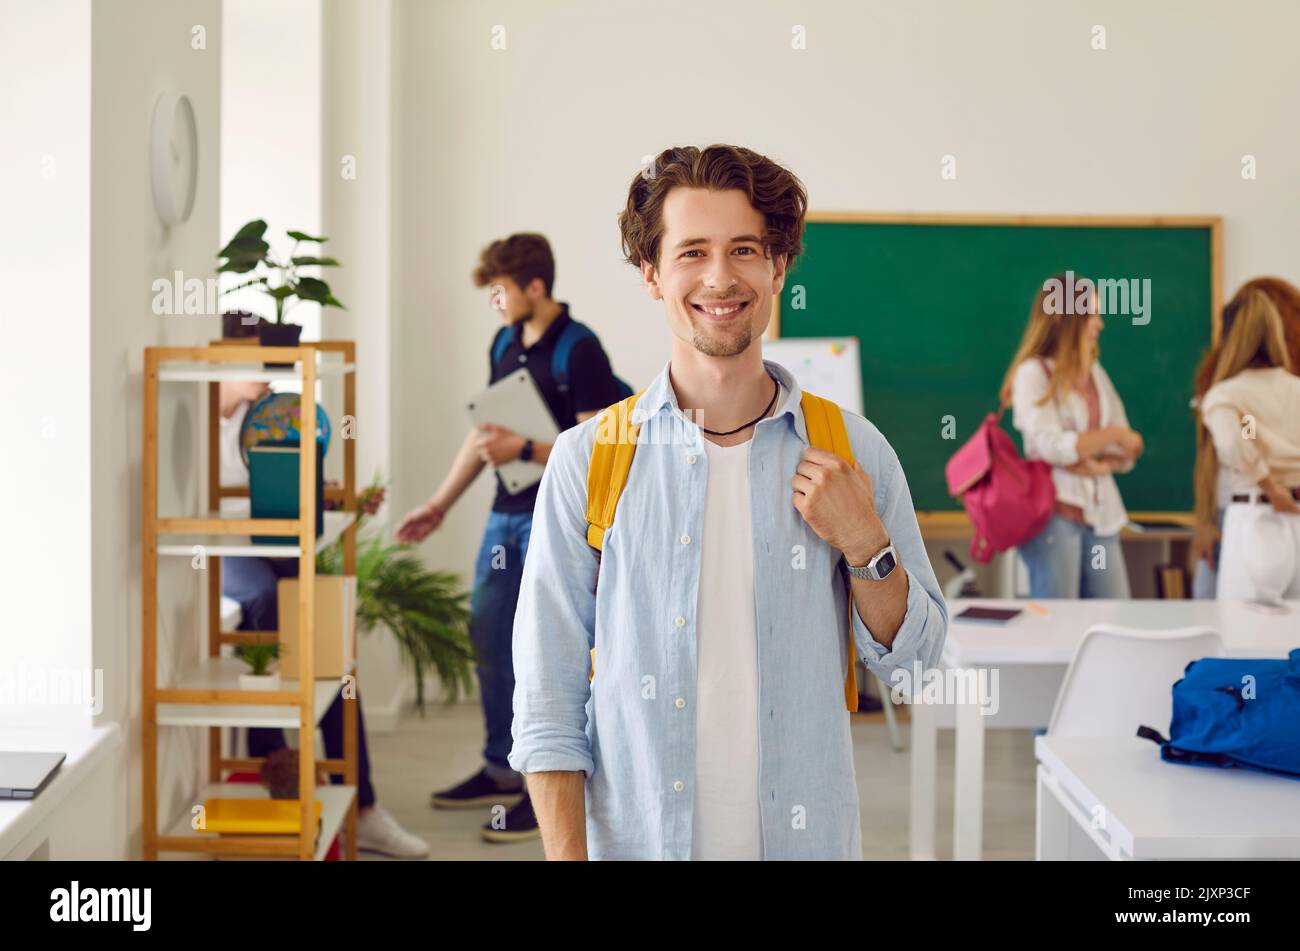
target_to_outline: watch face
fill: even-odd
[[[896,566],[896,560],[893,551],[886,551],[879,556],[874,565],[878,577],[883,578],[890,574]]]

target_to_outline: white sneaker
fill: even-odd
[[[384,808],[376,804],[372,809],[359,816],[357,824],[358,849],[375,852],[398,858],[418,858],[426,856],[429,850],[428,844],[422,839],[404,830]]]

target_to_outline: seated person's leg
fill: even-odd
[[[326,712],[320,724],[327,758],[342,759],[344,755],[344,716],[346,709],[344,704],[348,702],[341,691]],[[364,810],[373,805],[376,799],[371,780],[365,728],[359,691],[356,698],[357,708],[358,773],[358,808]],[[335,783],[342,784],[344,779],[334,778]]]
[[[260,631],[278,630],[277,579],[285,574],[281,563],[288,561],[297,569],[297,559],[272,559],[260,557],[222,558],[222,590],[224,595],[239,602],[242,610],[242,619],[238,629]],[[286,746],[283,732],[280,728],[248,728],[248,755],[257,759]]]

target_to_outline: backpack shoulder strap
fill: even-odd
[[[631,423],[632,412],[642,393],[636,393],[603,410],[596,424],[596,436],[589,462],[587,490],[587,538],[590,545],[598,551],[603,549],[604,534],[612,525],[617,505],[628,476],[636,448],[640,425]]]
[[[552,367],[552,375],[559,387],[567,386],[569,374],[569,364],[572,352],[578,343],[595,335],[587,326],[571,318],[559,335],[553,352]]]
[[[833,401],[819,397],[805,390],[802,392],[801,405],[809,440],[813,446],[833,452],[852,464],[854,459],[840,407]]]
[[[494,338],[491,350],[491,357],[494,369],[500,362],[508,348],[510,340],[511,326],[507,325],[500,328]]]
[[[587,541],[598,553],[602,552],[605,532],[611,527],[621,492],[625,486],[635,452],[640,425],[631,423],[632,412],[643,391],[630,396],[602,411],[596,422],[597,431],[589,463],[587,501]],[[590,651],[591,662],[589,680],[594,679],[595,649]]]
[[[801,399],[801,406],[810,444],[818,448],[833,452],[851,464],[855,461],[840,407],[835,403],[804,390]],[[844,697],[846,709],[851,713],[858,710],[858,692],[856,678],[856,662],[857,654],[853,636],[853,613],[855,609],[852,588],[850,583],[848,602],[848,668],[844,683]]]

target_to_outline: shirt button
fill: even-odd
[[[525,363],[527,359],[526,354],[520,354],[518,359],[520,363]]]
[[[675,619],[675,624],[679,627],[684,626],[686,622],[684,617],[679,615]]]
[[[674,782],[673,787],[674,791],[680,792],[684,790],[684,783],[679,780]]]
[[[689,453],[686,457],[687,463],[693,465],[697,461],[697,457],[694,453]]]
[[[676,708],[680,710],[684,708],[686,704],[684,698],[677,698],[675,702]]]
[[[690,544],[691,539],[688,534],[683,534],[680,538],[680,542],[682,545],[686,545]]]

